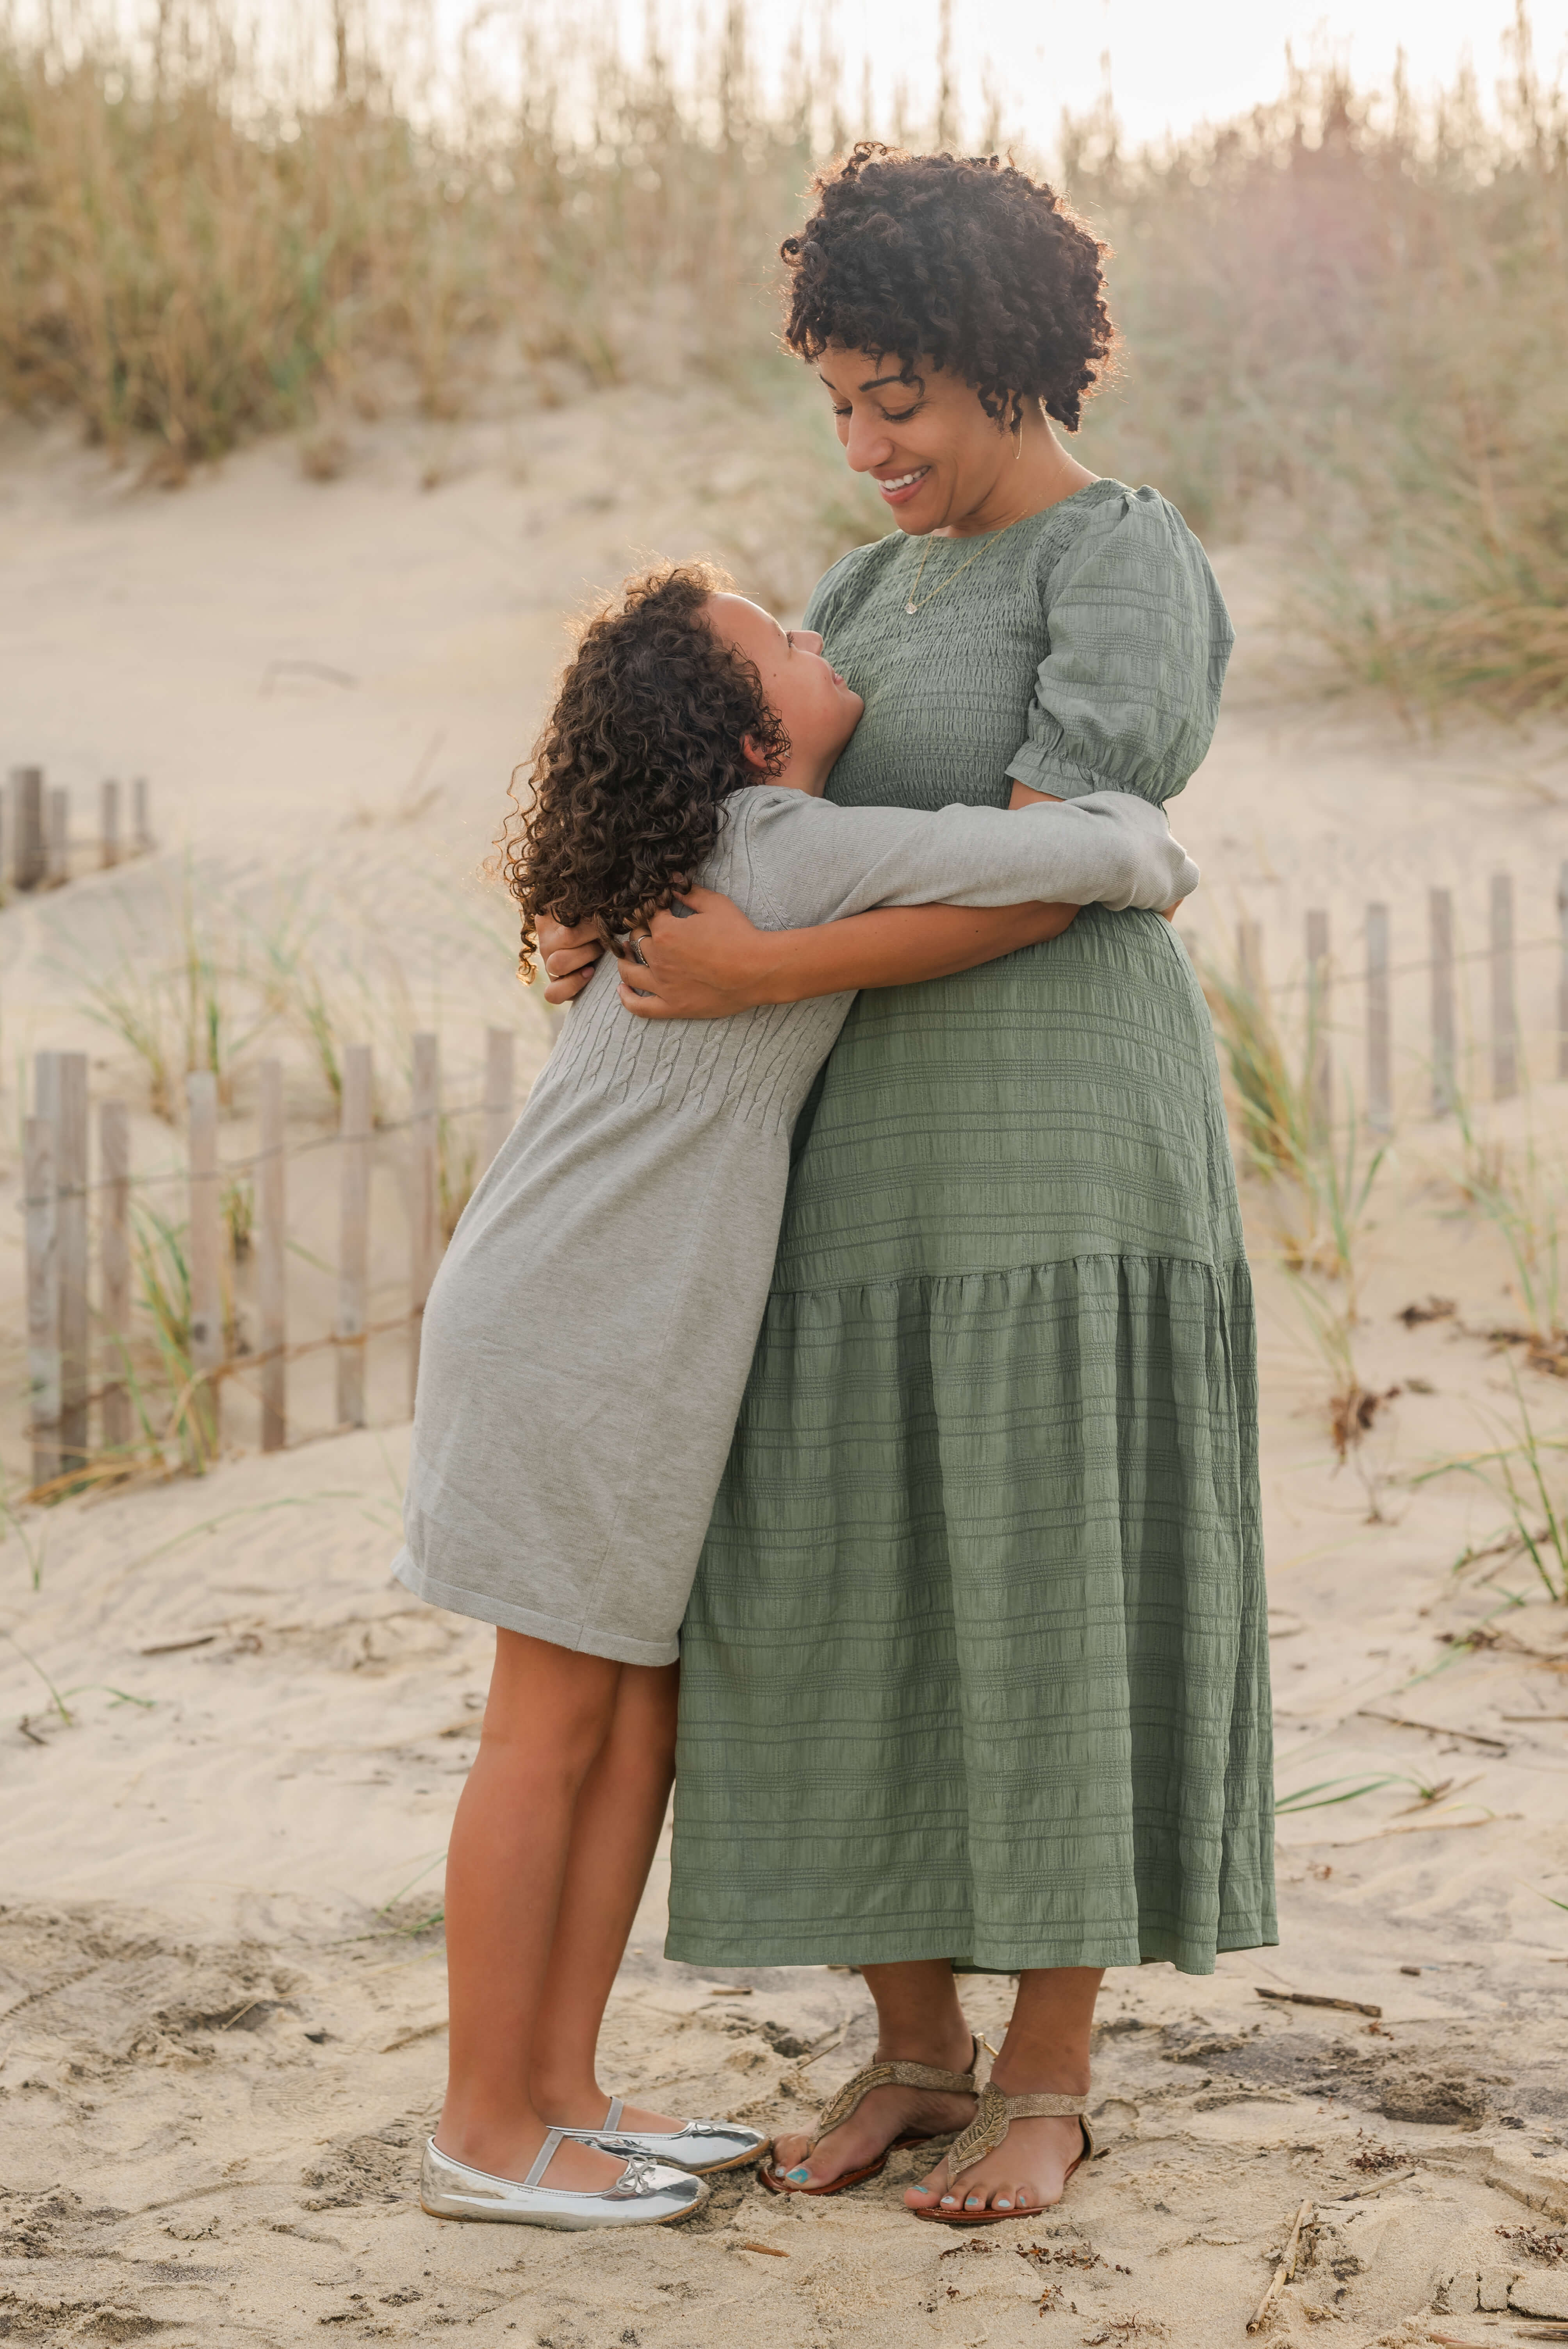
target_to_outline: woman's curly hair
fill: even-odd
[[[571,926],[595,919],[608,943],[674,900],[717,842],[723,802],[733,792],[780,770],[790,748],[782,723],[767,701],[757,667],[716,634],[704,616],[707,598],[734,585],[716,566],[690,563],[660,565],[632,578],[583,626],[531,763],[531,802],[515,802],[498,844],[500,870],[521,913],[521,974],[531,984],[542,915]],[[744,756],[748,736],[767,761],[761,770]]]
[[[899,357],[911,378],[923,359],[956,372],[975,389],[987,415],[1016,424],[1026,401],[1036,400],[1068,430],[1077,430],[1083,399],[1104,372],[1116,336],[1103,295],[1102,246],[1049,188],[999,159],[906,154],[864,140],[844,161],[812,183],[818,207],[800,233],[779,248],[792,278],[784,342],[800,357],[816,361],[830,344]]]

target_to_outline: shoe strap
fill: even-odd
[[[562,2128],[555,2127],[549,2130],[541,2148],[522,2183],[525,2189],[536,2188],[542,2180],[554,2153],[567,2134]]]
[[[612,2096],[603,2127],[606,2132],[614,2132],[618,2127],[624,2111],[624,2101],[617,2096]]]
[[[851,2116],[866,2095],[879,2088],[893,2085],[932,2091],[974,2095],[978,2093],[975,2075],[979,2055],[978,2042],[972,2042],[971,2065],[964,2074],[908,2061],[887,2061],[864,2067],[845,2083],[819,2117],[813,2146]]]
[[[1092,2153],[1094,2140],[1086,2117],[1088,2097],[1043,2093],[1007,2095],[988,2081],[980,2093],[975,2120],[954,2141],[946,2158],[948,2184],[1005,2142],[1012,2120],[1043,2116],[1077,2117],[1083,2130],[1087,2151]]]

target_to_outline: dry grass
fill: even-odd
[[[1278,104],[1152,154],[1122,157],[1111,124],[1100,119],[1069,127],[1068,183],[1119,249],[1112,284],[1130,342],[1125,388],[1095,410],[1089,439],[1120,471],[1159,481],[1201,533],[1234,533],[1262,502],[1287,509],[1298,572],[1296,615],[1353,677],[1386,685],[1414,709],[1459,693],[1510,711],[1568,702],[1568,99],[1537,73],[1522,7],[1504,62],[1500,113],[1489,117],[1468,74],[1428,109],[1397,88],[1381,105],[1336,71],[1295,72]]]
[[[133,65],[63,4],[52,43],[0,32],[0,190],[8,237],[0,279],[0,397],[25,409],[74,409],[102,442],[151,448],[154,476],[170,481],[251,431],[298,426],[305,471],[325,481],[343,466],[342,411],[407,398],[438,419],[499,397],[548,401],[626,378],[672,382],[695,362],[750,397],[802,403],[809,387],[771,356],[778,240],[797,218],[811,160],[868,129],[830,72],[763,104],[749,70],[746,0],[731,0],[697,88],[679,89],[657,50],[636,65],[607,47],[529,56],[524,102],[507,106],[472,77],[441,129],[416,127],[395,96],[407,61],[346,54],[335,92],[263,99],[254,68],[222,29],[222,0],[161,0],[158,58]],[[1424,109],[1398,88],[1376,99],[1335,71],[1295,71],[1278,103],[1158,150],[1126,154],[1108,116],[1066,123],[1057,160],[1068,192],[1116,248],[1111,295],[1127,338],[1122,380],[1089,410],[1084,453],[1101,468],[1161,483],[1204,535],[1233,536],[1263,509],[1288,513],[1299,619],[1351,678],[1381,682],[1414,709],[1459,692],[1511,711],[1568,701],[1568,105],[1536,72],[1522,16],[1513,36],[1501,115],[1484,110],[1468,78]],[[810,496],[790,500],[791,533],[816,560],[869,533],[824,432],[813,433]],[[1008,125],[1026,158],[1055,126]]]
[[[1208,966],[1202,975],[1229,1085],[1242,1164],[1262,1185],[1276,1252],[1306,1333],[1329,1381],[1326,1406],[1329,1435],[1341,1463],[1356,1453],[1391,1396],[1367,1387],[1355,1357],[1364,1240],[1374,1190],[1387,1160],[1387,1144],[1373,1145],[1348,1088],[1344,1091],[1342,1115],[1324,1117],[1313,1078],[1326,1040],[1320,1033],[1315,1000],[1309,992],[1299,1055],[1294,1058],[1267,996],[1248,969]],[[1376,1485],[1368,1485],[1369,1501],[1377,1515]]]
[[[736,30],[698,111],[681,106],[658,59],[638,72],[605,54],[595,64],[591,131],[574,139],[561,124],[567,60],[531,72],[521,112],[479,90],[443,131],[416,129],[392,100],[383,67],[362,57],[346,92],[326,103],[262,104],[239,54],[199,1],[165,0],[160,61],[139,68],[98,33],[44,44],[0,35],[0,190],[14,245],[0,281],[0,364],[11,402],[74,409],[107,444],[152,435],[166,481],[249,431],[309,421],[323,393],[356,385],[368,402],[376,363],[397,361],[427,416],[453,416],[502,351],[546,400],[560,397],[562,374],[601,386],[620,380],[649,317],[673,316],[667,296],[701,290],[692,312],[705,358],[750,357],[766,345],[765,305],[746,297],[771,274],[780,221],[789,218],[809,160],[801,119],[762,120],[751,109]],[[331,432],[306,440],[306,470],[335,471]]]

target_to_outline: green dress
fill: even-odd
[[[1062,938],[945,980],[861,994],[800,1117],[775,1276],[743,1407],[685,1623],[668,1955],[707,1966],[945,1959],[984,1970],[1167,1961],[1207,1973],[1217,1952],[1274,1942],[1271,1735],[1257,1482],[1253,1311],[1212,1032],[1201,991],[1171,927],[1156,915],[1085,909]],[[909,615],[923,544],[895,535],[850,554],[821,582],[806,617],[867,706],[828,790],[842,804],[1003,804],[1010,776],[1065,799],[1108,787],[1162,802],[1181,788],[1210,743],[1233,633],[1202,549],[1160,495],[1104,480],[984,543],[932,541],[919,596],[953,586]]]

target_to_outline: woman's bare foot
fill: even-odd
[[[871,2090],[846,2121],[827,2134],[813,2149],[810,2136],[798,2134],[777,2138],[769,2167],[773,2180],[785,2191],[811,2192],[876,2162],[897,2138],[910,2134],[936,2137],[964,2129],[975,2116],[974,2095],[892,2085]],[[975,2045],[966,2029],[941,2048],[902,2046],[893,2051],[879,2046],[874,2061],[905,2060],[963,2073],[971,2069]]]
[[[846,2122],[829,2133],[813,2150],[809,2136],[798,2135],[777,2139],[771,2165],[775,2180],[787,2191],[810,2191],[875,2162],[898,2137],[913,2133],[933,2137],[960,2131],[975,2117],[975,2098],[971,2095],[891,2086],[871,2091]]]
[[[1041,2210],[1058,2202],[1064,2193],[1068,2170],[1086,2151],[1083,2132],[1078,2118],[1042,2117],[1013,2120],[1002,2145],[949,2183],[945,2157],[919,2186],[905,2190],[905,2203],[911,2209],[952,2211],[987,2209],[1022,2213]]]

